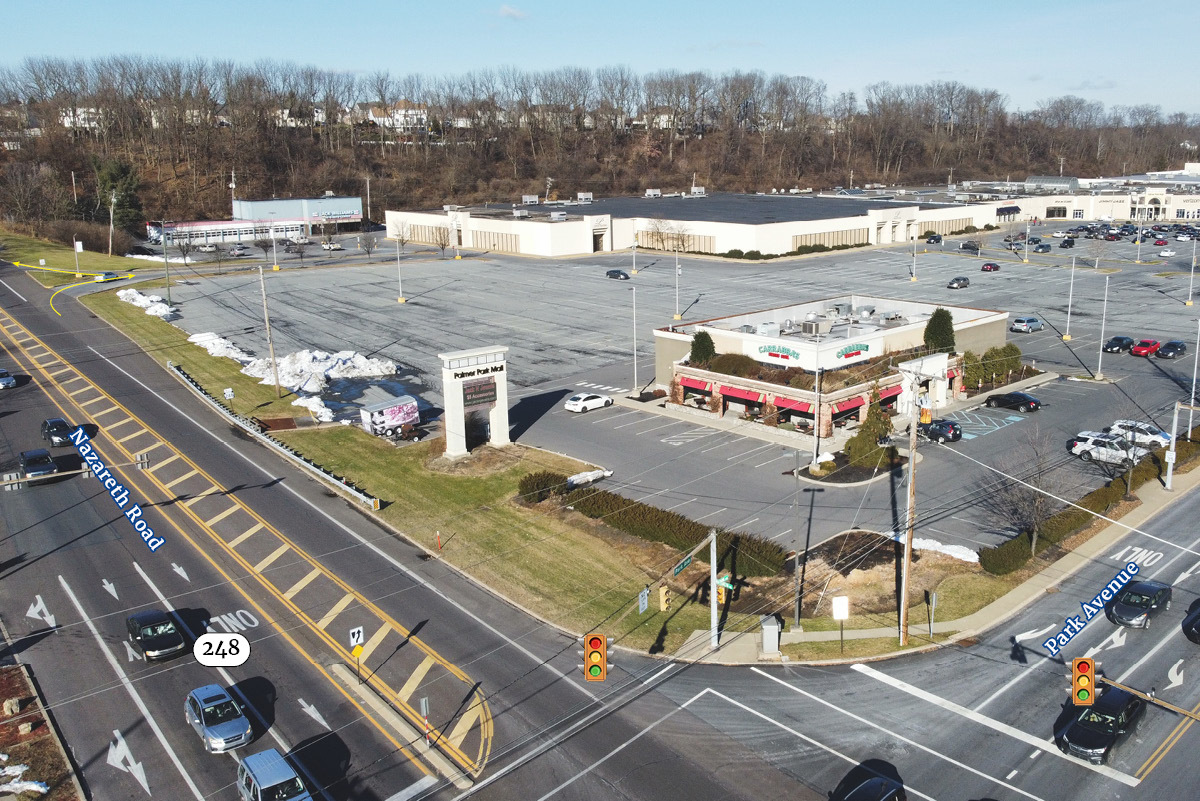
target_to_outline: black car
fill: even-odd
[[[27,479],[45,477],[58,473],[58,467],[47,449],[36,449],[19,453],[19,462],[21,471]]]
[[[1084,759],[1095,764],[1102,764],[1106,761],[1121,737],[1133,731],[1144,713],[1146,702],[1133,694],[1112,686],[1100,685],[1104,688],[1094,704],[1087,707],[1080,707],[1072,717],[1055,735],[1055,742],[1064,753]]]
[[[1158,358],[1173,359],[1185,354],[1187,349],[1186,343],[1179,340],[1171,340],[1163,344],[1155,354]]]
[[[1153,617],[1170,608],[1172,592],[1171,586],[1159,582],[1150,580],[1133,582],[1121,589],[1114,598],[1105,604],[1105,616],[1115,624],[1131,627],[1149,628]]]
[[[942,244],[942,235],[936,235],[931,236],[926,239],[927,244]]]
[[[171,616],[161,610],[148,610],[131,615],[127,620],[127,631],[129,640],[143,655],[147,661],[165,658],[179,653],[185,649],[186,643]]]
[[[606,278],[620,280],[629,280],[630,276],[622,270],[615,269],[606,271]]]
[[[930,440],[940,443],[958,441],[962,438],[962,429],[959,423],[952,420],[942,419],[937,419],[927,423],[919,423],[917,427],[918,435]]]
[[[70,437],[72,429],[70,425],[62,418],[55,417],[44,420],[41,425],[41,438],[50,442],[51,447],[67,446],[71,444]]]
[[[990,408],[1002,408],[1015,409],[1023,413],[1037,411],[1040,407],[1040,401],[1034,397],[1022,392],[1012,392],[989,396],[985,401],[985,405]]]
[[[1059,244],[1059,248],[1073,248],[1075,245],[1075,240],[1072,238],[1066,238],[1061,240]]]
[[[1184,618],[1182,625],[1183,632],[1187,639],[1196,644],[1200,644],[1200,604],[1197,604],[1195,608]]]
[[[1135,342],[1131,337],[1121,336],[1116,336],[1109,339],[1103,346],[1103,352],[1116,353],[1127,351],[1131,349]]]

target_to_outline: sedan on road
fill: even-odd
[[[0,389],[8,389],[16,387],[16,380],[6,369],[0,369]]]
[[[985,401],[985,405],[989,408],[1002,408],[1015,409],[1023,413],[1040,410],[1040,401],[1034,397],[1023,392],[1011,392],[989,396]]]
[[[206,751],[213,753],[222,753],[248,744],[252,738],[252,728],[241,707],[222,686],[213,684],[198,688],[189,693],[185,702],[185,719],[201,738]]]
[[[1095,764],[1101,764],[1107,761],[1112,751],[1122,737],[1133,730],[1145,711],[1146,702],[1137,696],[1115,687],[1104,685],[1104,689],[1093,705],[1080,708],[1064,726],[1055,733],[1055,742],[1064,753],[1084,759]]]
[[[72,429],[65,419],[58,417],[43,420],[40,429],[42,439],[50,442],[51,447],[63,447],[71,445],[70,436]]]
[[[147,661],[164,658],[179,653],[185,649],[186,643],[172,619],[167,613],[160,610],[147,610],[135,614],[127,618],[127,632],[129,641],[139,650]]]
[[[622,270],[613,269],[606,272],[606,278],[617,280],[630,280],[630,276]]]
[[[1105,614],[1110,621],[1121,626],[1140,628],[1149,628],[1153,617],[1170,608],[1172,591],[1170,586],[1157,581],[1147,581],[1133,582],[1127,585],[1111,600],[1105,606]]]
[[[1000,270],[1000,265],[996,263],[992,262],[985,262],[981,267],[981,271],[991,272]]]
[[[941,443],[959,441],[962,437],[962,429],[960,424],[953,420],[937,419],[927,423],[918,423],[917,430],[918,436]]]
[[[104,272],[104,273],[97,275],[93,278],[93,282],[106,282],[119,279],[120,276],[114,272]]]
[[[1134,346],[1135,342],[1134,338],[1123,336],[1114,336],[1104,343],[1103,347],[1103,351],[1109,353],[1117,353],[1130,350]]]
[[[1155,239],[1153,244],[1156,246],[1165,246],[1169,243],[1164,237]]]
[[[1182,625],[1182,630],[1187,639],[1193,643],[1200,644],[1200,604],[1197,604],[1195,608],[1184,618]]]
[[[947,284],[947,288],[956,289],[965,288],[970,285],[969,278],[964,276],[959,276],[951,279]]]
[[[1186,354],[1187,346],[1185,341],[1175,340],[1165,342],[1160,349],[1155,354],[1158,358],[1173,359]]]
[[[942,235],[936,235],[931,236],[926,239],[926,244],[942,244]]]
[[[1150,356],[1157,352],[1161,346],[1160,341],[1149,339],[1143,339],[1133,346],[1130,351],[1133,356]]]
[[[1033,252],[1038,253],[1047,253],[1051,252],[1051,246],[1047,244],[1038,244],[1033,248]]]
[[[580,413],[584,413],[590,410],[611,406],[614,402],[610,396],[600,394],[588,393],[581,393],[571,397],[565,402],[564,407],[566,411]]]
[[[215,253],[217,250],[217,244],[207,243],[206,244],[197,245],[197,251],[205,253]]]

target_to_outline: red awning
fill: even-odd
[[[901,394],[903,388],[900,384],[892,387],[884,389],[880,392],[880,398],[881,400]]]
[[[721,396],[736,398],[757,403],[762,401],[763,397],[762,393],[721,385],[719,389]]]
[[[706,391],[710,390],[710,383],[699,380],[691,377],[684,376],[680,378],[680,384],[685,387],[695,389]]]
[[[809,412],[813,406],[809,403],[803,402],[783,397],[774,397],[774,405],[779,408],[802,412]]]
[[[845,411],[856,408],[865,404],[865,399],[861,396],[858,396],[841,402],[835,405],[834,410],[835,413]]]

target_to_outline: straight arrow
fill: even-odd
[[[118,730],[113,731],[115,740],[109,744],[107,763],[111,766],[133,775],[146,793],[150,795],[148,783],[142,764],[134,760],[130,752],[127,744]]]
[[[30,607],[27,612],[27,617],[37,620],[43,620],[50,628],[54,628],[56,624],[54,616],[49,613],[47,606],[42,596],[36,594],[34,603]]]
[[[102,585],[106,591],[110,593],[114,599],[118,599],[118,594],[116,589],[114,585],[107,579],[102,579]]]
[[[184,568],[172,562],[171,565],[172,569],[186,581],[191,581],[187,574]]]
[[[331,730],[331,728],[314,705],[307,704],[301,697],[298,701],[303,711],[311,717],[322,726],[328,730]]]

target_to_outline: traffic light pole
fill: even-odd
[[[1149,693],[1146,693],[1129,686],[1104,677],[1105,678],[1097,678],[1097,684],[1107,684],[1116,687],[1139,697],[1149,702],[1189,718],[1193,720],[1200,721],[1200,714],[1196,713],[1161,700]]]
[[[710,649],[717,650],[719,643],[717,591],[717,564],[716,529],[712,529],[709,534],[710,564]]]

